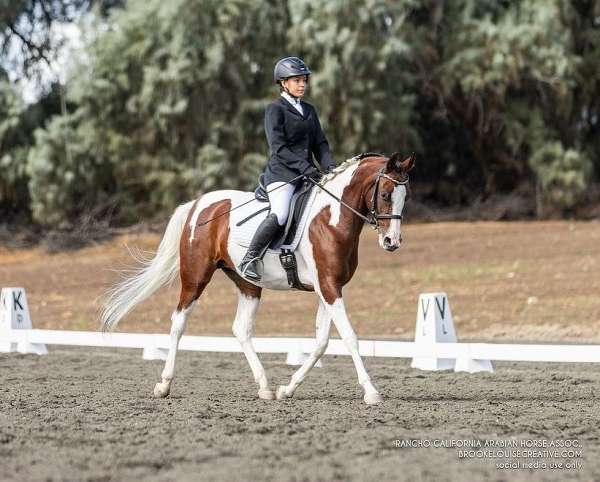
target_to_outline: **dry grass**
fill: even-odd
[[[355,328],[361,337],[413,337],[418,294],[422,292],[445,291],[449,296],[458,334],[461,339],[480,339],[600,341],[600,222],[484,222],[405,225],[403,248],[392,254],[380,250],[373,232],[365,229],[362,236],[359,268],[353,280],[345,289],[345,298]],[[107,243],[73,252],[48,254],[38,248],[14,250],[0,248],[0,286],[26,286],[35,328],[95,330],[99,296],[118,276],[111,270],[130,263],[124,243],[152,251],[161,238],[154,234],[131,234],[121,236]],[[256,332],[261,335],[313,335],[316,301],[312,293],[264,292]],[[189,323],[188,334],[229,334],[236,306],[235,293],[229,280],[219,271],[202,297]],[[168,332],[170,311],[177,302],[178,286],[160,292],[136,309],[118,328],[123,331]]]

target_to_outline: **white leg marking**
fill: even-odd
[[[289,385],[279,387],[276,395],[278,399],[287,398],[292,397],[295,390],[303,381],[306,377],[308,373],[325,352],[328,345],[331,322],[331,318],[321,299],[319,299],[319,306],[316,318],[316,345],[314,350],[309,356],[298,370],[292,376]]]
[[[368,404],[375,404],[382,401],[381,396],[373,385],[360,356],[358,350],[358,339],[351,325],[346,311],[344,302],[342,298],[337,298],[331,306],[324,299],[323,302],[329,314],[332,318],[338,332],[351,355],[358,375],[358,381],[365,391],[364,401]]]
[[[170,341],[169,350],[163,371],[161,376],[162,381],[156,384],[154,391],[154,396],[158,398],[163,398],[169,395],[171,383],[174,376],[175,364],[178,344],[185,329],[187,316],[192,312],[194,302],[190,306],[182,311],[174,311],[171,316],[172,324],[170,334]]]
[[[260,298],[246,296],[242,292],[238,290],[238,307],[232,331],[238,340],[249,364],[255,379],[259,386],[259,390],[258,394],[260,399],[274,399],[274,394],[268,387],[268,383],[264,369],[254,349],[251,339],[253,332],[256,315],[260,302]]]

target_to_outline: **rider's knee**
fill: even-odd
[[[286,223],[289,211],[289,206],[279,205],[281,204],[272,204],[271,207],[271,213],[273,213],[277,216],[278,224],[281,226],[285,225]]]

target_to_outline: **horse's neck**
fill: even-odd
[[[324,191],[320,191],[318,196],[317,209],[319,210],[328,205],[330,206],[330,216],[329,225],[335,227],[338,234],[338,239],[347,246],[350,246],[352,242],[357,242],[363,227],[364,223],[362,219],[348,209],[342,207],[340,203]],[[324,187],[333,193],[345,203],[354,209],[364,214],[365,207],[360,186],[360,181],[354,178],[354,171],[358,168],[358,164],[350,167],[325,184]],[[346,189],[353,184],[355,185],[353,189]]]

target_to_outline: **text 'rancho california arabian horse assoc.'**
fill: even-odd
[[[343,287],[350,281],[357,267],[359,239],[364,224],[368,223],[378,231],[380,246],[387,251],[394,251],[401,244],[401,224],[403,207],[410,194],[408,174],[415,162],[414,154],[405,159],[395,152],[389,158],[381,155],[361,155],[347,161],[328,174],[312,190],[291,248],[295,257],[295,275],[302,288],[316,293],[319,303],[316,318],[316,348],[292,376],[289,384],[271,392],[265,371],[251,343],[255,319],[263,288],[281,290],[295,289],[290,284],[289,272],[282,266],[279,249],[269,249],[264,256],[261,281],[251,281],[243,278],[238,268],[256,226],[266,215],[267,207],[257,211],[254,193],[234,190],[222,190],[211,192],[178,207],[172,216],[154,258],[141,266],[134,275],[117,285],[110,291],[102,316],[103,329],[112,329],[132,308],[180,274],[181,290],[178,304],[172,315],[170,346],[161,381],[154,388],[155,397],[165,397],[170,393],[178,344],[186,326],[186,319],[216,270],[221,269],[234,283],[238,292],[238,306],[232,331],[240,342],[259,388],[258,394],[261,399],[290,398],[326,349],[332,320],[351,355],[357,371],[359,384],[364,388],[364,401],[368,404],[377,404],[383,399],[372,382],[359,355],[357,338],[348,318],[342,294]]]

